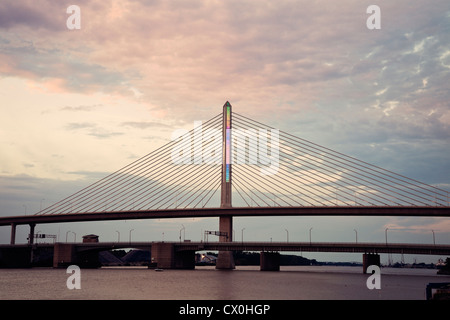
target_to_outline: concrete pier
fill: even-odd
[[[226,236],[220,236],[220,242],[231,242],[232,233],[233,229],[232,216],[219,217],[219,230]],[[216,262],[216,269],[235,269],[235,264],[233,255],[233,251],[219,251],[218,258]]]
[[[260,271],[279,271],[280,269],[280,254],[277,252],[261,252],[260,255]]]
[[[195,251],[191,250],[180,251],[176,251],[173,243],[168,243],[160,242],[158,243],[153,243],[151,250],[151,263],[155,265],[157,268],[166,269],[195,269]]]
[[[53,268],[65,268],[71,265],[77,265],[82,268],[97,268],[101,266],[99,259],[99,250],[85,250],[79,251],[76,244],[60,243],[55,243],[54,247],[53,258]]]
[[[53,267],[56,268],[64,268],[69,266],[70,265],[74,264],[78,264],[78,261],[76,253],[76,249],[75,244],[59,243],[55,243],[54,248],[53,263]]]
[[[234,260],[233,253],[232,251],[219,251],[218,257],[216,261],[216,269],[223,269],[227,270],[235,269],[235,264]]]
[[[363,272],[364,274],[367,273],[367,268],[371,265],[376,265],[379,267],[381,266],[380,259],[380,255],[378,254],[370,253],[367,253],[363,254]]]

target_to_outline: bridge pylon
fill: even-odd
[[[227,100],[223,107],[223,118],[222,133],[223,137],[222,152],[222,163],[221,198],[221,208],[228,208],[232,207],[231,196],[232,198],[232,176],[231,172],[232,168],[231,160],[232,154],[232,139],[231,135],[232,121],[231,105]]]
[[[231,104],[227,101],[223,107],[223,115],[222,134],[223,138],[222,151],[221,203],[221,208],[232,208],[232,161],[232,136],[231,138],[232,130],[232,112]],[[226,235],[218,237],[220,242],[231,242],[233,234],[233,220],[231,215],[219,216],[219,231]],[[216,264],[216,269],[234,269],[235,265],[232,251],[219,251],[219,255]]]

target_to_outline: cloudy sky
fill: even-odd
[[[191,129],[195,120],[207,120],[221,112],[222,106],[228,99],[236,112],[290,133],[401,174],[450,191],[450,5],[448,0],[422,1],[212,1],[98,1],[76,0],[72,2],[19,0],[0,2],[0,212],[2,216],[32,214],[133,161],[169,141],[173,131],[182,128]],[[431,243],[434,229],[437,242],[450,243],[450,223],[448,219],[426,218],[325,218],[299,217],[277,219],[277,225],[272,218],[235,219],[235,228],[238,240],[244,227],[247,240],[285,240],[288,226],[291,240],[307,241],[309,228],[313,227],[313,241],[353,241],[357,229],[359,241],[384,241],[386,227],[390,228],[390,241]],[[131,228],[135,240],[159,240],[164,232],[165,240],[177,240],[182,223],[186,228],[186,238],[200,239],[202,230],[217,230],[217,219],[172,220],[41,226],[42,232],[59,234],[63,242],[69,230],[77,233],[78,241],[84,233],[98,233],[104,241],[129,237]],[[381,29],[369,30],[365,23],[370,16],[365,9],[373,3],[381,8]],[[70,15],[65,11],[73,3],[81,8],[81,29],[68,30],[66,22]],[[0,242],[9,242],[9,228],[1,227]],[[18,227],[18,242],[25,242],[27,227]]]

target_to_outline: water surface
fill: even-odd
[[[97,269],[81,269],[81,290],[69,290],[65,284],[70,274],[66,274],[66,269],[39,268],[25,269],[0,269],[0,299],[122,299],[179,300],[184,299],[207,300],[264,299],[273,300],[325,299],[337,300],[358,299],[370,300],[413,299],[425,300],[425,288],[429,282],[450,282],[450,276],[437,275],[435,269],[403,269],[381,268],[381,290],[369,290],[366,285],[369,275],[363,274],[361,267],[309,266],[282,266],[280,272],[260,272],[259,267],[241,266],[232,271],[216,270],[212,267],[198,267],[194,270],[165,270],[161,272],[139,267],[113,267]]]

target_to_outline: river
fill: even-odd
[[[450,282],[450,276],[438,275],[434,269],[405,269],[382,268],[380,277],[381,289],[368,289],[366,282],[370,275],[362,274],[361,267],[317,266],[282,266],[280,272],[260,272],[259,267],[239,266],[233,271],[216,270],[212,267],[198,267],[194,270],[165,270],[161,272],[141,267],[105,267],[98,269],[81,269],[80,280],[81,289],[69,290],[66,283],[71,274],[66,273],[66,269],[39,268],[23,269],[0,269],[0,299],[122,299],[133,300],[137,299],[164,300],[302,300],[306,299],[349,300],[424,300],[426,284],[433,282]]]

